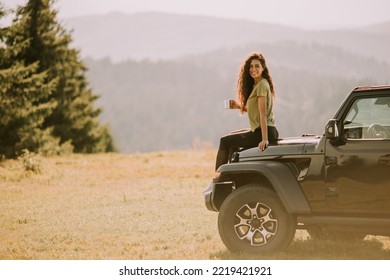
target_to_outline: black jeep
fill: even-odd
[[[219,212],[218,227],[222,240],[229,250],[254,254],[284,249],[289,245],[297,229],[306,229],[313,238],[329,237],[342,239],[363,238],[368,234],[381,235],[390,235],[390,86],[376,86],[374,87],[357,87],[347,97],[333,118],[326,125],[324,135],[282,139],[262,152],[255,148],[241,151],[232,156],[232,160],[219,168],[220,177],[213,180],[203,192],[207,209]]]

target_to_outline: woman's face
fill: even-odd
[[[249,73],[252,78],[257,82],[261,79],[263,70],[264,70],[261,64],[260,60],[256,59],[252,59],[251,63],[250,64]]]

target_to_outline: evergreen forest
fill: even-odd
[[[49,0],[28,0],[24,6],[20,6],[13,10],[9,10],[0,3],[0,145],[0,156],[9,158],[16,157],[26,151],[34,152],[46,155],[74,152],[79,153],[89,153],[106,152],[115,150],[109,127],[100,123],[99,116],[102,110],[95,105],[98,96],[92,91],[86,76],[87,70],[80,56],[79,51],[71,45],[72,41],[71,34],[57,21],[57,12],[52,9],[53,1]],[[4,25],[2,20],[6,18],[12,17],[11,23]]]
[[[109,58],[97,60],[88,57],[85,61],[89,68],[88,76],[94,88],[101,94],[100,105],[105,107],[101,119],[110,123],[118,146],[122,152],[137,152],[212,147],[216,148],[220,137],[232,131],[250,127],[246,115],[242,115],[236,110],[227,110],[223,108],[223,100],[235,98],[236,81],[241,60],[251,51],[260,49],[266,53],[270,71],[276,87],[275,112],[277,127],[282,138],[298,136],[305,134],[323,134],[326,122],[335,115],[337,108],[355,86],[386,84],[390,83],[390,65],[386,62],[346,52],[339,48],[312,44],[298,44],[294,42],[284,42],[271,44],[255,44],[229,50],[219,50],[201,55],[186,56],[175,60],[128,60],[121,62],[112,62]]]

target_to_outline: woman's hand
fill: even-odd
[[[269,141],[267,140],[262,140],[259,144],[258,146],[261,151],[263,151],[268,147],[269,143]]]
[[[241,106],[239,102],[235,100],[230,100],[230,108],[233,109],[241,109]]]

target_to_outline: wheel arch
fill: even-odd
[[[221,172],[221,181],[229,180],[234,181],[236,185],[234,186],[237,188],[250,183],[262,183],[264,187],[272,188],[278,195],[287,212],[289,213],[300,214],[311,213],[311,208],[296,178],[290,168],[286,164],[275,161],[263,161],[259,162],[248,162],[232,163],[221,166],[218,171]]]

